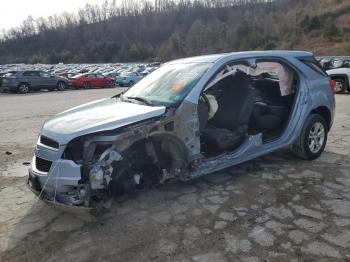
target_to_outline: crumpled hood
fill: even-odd
[[[70,109],[59,114],[47,121],[42,128],[41,134],[57,141],[62,145],[66,144],[71,140],[79,136],[91,133],[115,129],[124,126],[144,120],[159,116],[165,113],[166,108],[162,106],[155,107],[119,101],[117,98],[109,98],[107,99],[99,100]]]

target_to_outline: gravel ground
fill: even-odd
[[[82,103],[116,94],[119,89],[105,89],[46,93],[36,93],[24,96],[5,94],[0,95],[0,244],[0,261],[201,261],[205,262],[218,261],[350,261],[350,108],[350,95],[337,95],[337,116],[326,151],[318,161],[309,162],[300,160],[283,151],[186,183],[173,183],[134,193],[113,203],[111,211],[103,214],[94,221],[86,222],[71,215],[59,212],[45,205],[25,188],[26,163],[30,161],[40,127],[46,118],[65,109]]]

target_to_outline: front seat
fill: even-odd
[[[253,91],[250,85],[250,78],[244,73],[238,72],[233,76],[227,77],[220,82],[220,85],[223,86],[221,94],[216,98],[218,106],[217,110],[213,117],[208,122],[208,126],[202,133],[203,136],[207,144],[215,147],[220,150],[232,149],[240,145],[240,144],[246,135],[248,129],[248,125],[254,105],[253,100]]]

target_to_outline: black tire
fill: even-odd
[[[30,91],[30,87],[28,83],[20,83],[18,86],[18,93],[25,94],[26,94]]]
[[[116,87],[116,83],[115,82],[111,82],[107,87],[108,88],[112,88]]]
[[[301,134],[297,142],[293,147],[293,152],[299,157],[306,160],[313,160],[318,158],[323,152],[325,148],[327,142],[328,134],[328,128],[327,124],[325,120],[321,115],[317,114],[311,114],[306,121]]]
[[[348,88],[347,83],[344,79],[334,79],[335,83],[335,93],[340,94],[341,94],[345,93]]]
[[[131,80],[128,84],[130,88],[131,87],[135,84],[135,82]]]
[[[57,83],[56,87],[58,91],[64,91],[66,88],[67,87],[65,83],[61,81]]]
[[[86,89],[90,89],[92,87],[91,83],[87,82],[86,81],[83,85],[83,88]]]

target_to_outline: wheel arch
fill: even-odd
[[[29,87],[30,89],[31,87],[31,86],[29,82],[27,81],[22,81],[18,83],[17,87],[18,87],[23,84],[27,84]]]
[[[330,130],[332,122],[332,117],[330,109],[325,106],[319,106],[311,111],[310,114],[318,114],[322,116],[326,121],[328,130]]]
[[[349,88],[349,76],[346,74],[331,74],[330,76],[332,80],[341,79],[345,81],[346,83],[346,87]]]
[[[140,139],[135,141],[122,152],[122,155],[128,156],[130,151],[137,149],[137,154],[141,156],[142,154],[146,154],[148,157],[153,159],[153,163],[158,165],[163,168],[184,168],[188,163],[189,157],[189,153],[187,148],[185,144],[177,137],[173,135],[169,134],[155,134],[145,138]]]

